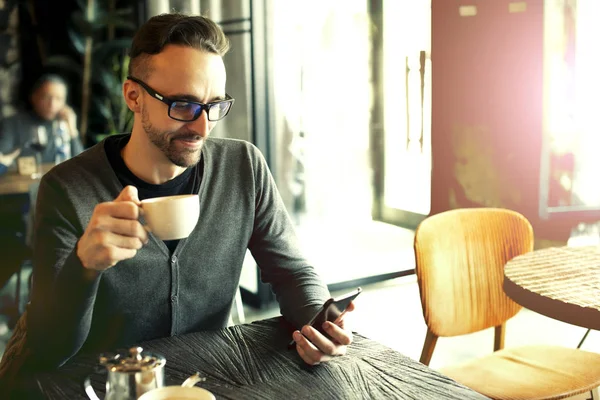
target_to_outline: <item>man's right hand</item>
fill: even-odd
[[[140,211],[140,203],[137,190],[134,186],[126,186],[114,201],[101,203],[96,206],[90,221],[83,235],[78,242],[76,253],[85,268],[98,271],[102,271],[112,267],[122,260],[133,258],[141,247],[148,242],[148,234],[138,219]]]

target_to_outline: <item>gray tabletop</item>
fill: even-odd
[[[282,318],[274,318],[221,330],[194,333],[151,341],[139,344],[146,350],[164,355],[167,360],[165,371],[165,385],[179,385],[190,375],[197,371],[207,378],[206,382],[198,384],[214,393],[217,399],[295,399],[299,398],[322,399],[486,399],[435,371],[377,342],[356,334],[354,342],[349,348],[348,355],[314,367],[304,364],[295,351],[286,348],[292,331]],[[55,372],[38,375],[28,386],[41,392],[44,399],[86,399],[82,384],[85,376],[91,373],[92,384],[98,393],[103,393],[105,375],[94,371],[97,364],[97,356],[87,355],[77,357]]]

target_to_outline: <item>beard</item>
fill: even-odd
[[[204,140],[201,135],[193,131],[186,130],[170,131],[162,131],[154,127],[150,121],[147,111],[144,107],[142,110],[142,126],[150,141],[175,165],[186,168],[197,164],[200,159],[202,146]],[[176,139],[193,139],[201,141],[199,148],[195,149],[186,148],[178,149]]]

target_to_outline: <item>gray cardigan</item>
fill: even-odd
[[[41,179],[37,202],[34,245],[34,279],[27,321],[27,341],[35,367],[53,368],[60,365],[80,351],[112,350],[150,339],[196,331],[224,328],[227,324],[246,249],[250,249],[260,268],[262,280],[272,286],[284,317],[298,327],[305,323],[329,296],[327,288],[300,252],[293,227],[265,161],[256,147],[245,141],[209,138],[203,148],[204,171],[199,192],[200,214],[197,226],[189,237],[180,241],[172,257],[163,241],[153,236],[133,259],[123,261],[102,273],[91,283],[83,278],[84,269],[75,252],[77,241],[82,235],[97,204],[115,199],[123,188],[110,165],[102,143],[55,167]]]

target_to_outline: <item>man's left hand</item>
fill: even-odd
[[[328,321],[323,324],[323,329],[331,338],[331,340],[312,327],[308,325],[303,326],[301,330],[293,332],[293,338],[296,343],[296,349],[301,358],[309,365],[316,365],[329,360],[333,357],[346,354],[347,346],[352,343],[353,337],[352,332],[344,327],[344,317],[346,313],[354,310],[354,304],[351,302],[342,315],[333,323]]]
[[[60,120],[62,120],[66,122],[69,133],[72,139],[78,138],[77,122],[77,118],[75,113],[71,107],[65,105],[63,109],[59,112],[58,116]]]

